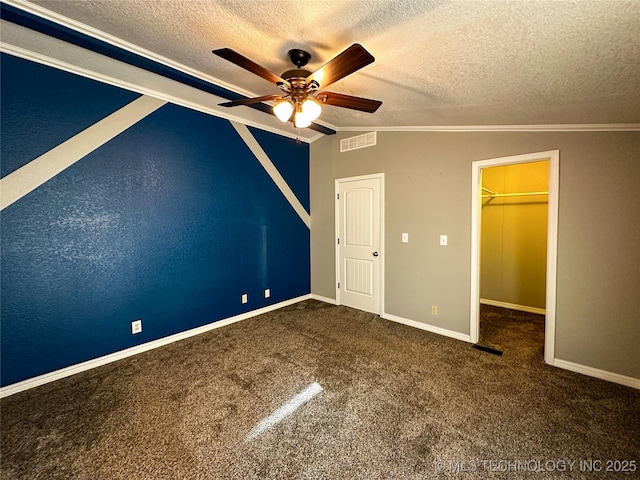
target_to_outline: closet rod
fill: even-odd
[[[483,191],[489,192],[489,195],[483,195],[480,197],[484,198],[503,197],[520,196],[543,195],[548,195],[549,191],[543,192],[544,191],[536,192],[532,192],[512,193],[500,194],[482,186]]]

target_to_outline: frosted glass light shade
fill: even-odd
[[[293,112],[294,107],[289,100],[281,100],[273,107],[273,111],[276,116],[279,120],[283,122],[287,122],[291,116]]]
[[[305,128],[309,126],[311,124],[312,120],[306,115],[301,111],[299,111],[295,113],[294,120],[294,124],[296,128]]]
[[[319,116],[321,112],[321,106],[314,100],[308,97],[302,104],[301,109],[304,115],[311,121],[316,120]]]

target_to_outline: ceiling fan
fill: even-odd
[[[306,51],[299,49],[288,50],[288,56],[296,68],[286,71],[279,76],[240,54],[228,48],[214,50],[211,52],[277,85],[284,93],[277,95],[269,95],[226,102],[219,104],[225,107],[254,104],[269,101],[276,101],[272,111],[283,122],[292,121],[297,128],[306,128],[321,114],[321,104],[336,106],[371,113],[375,112],[381,105],[380,101],[320,90],[321,85],[324,88],[373,62],[374,58],[361,44],[354,44],[323,65],[313,73],[303,68],[309,62],[311,55]]]

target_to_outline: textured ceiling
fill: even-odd
[[[352,127],[415,127],[432,126],[603,124],[640,123],[640,0],[519,1],[477,0],[470,1],[380,0],[37,0],[33,3],[111,35],[233,86],[237,91],[254,96],[280,92],[274,85],[210,53],[213,48],[229,47],[279,74],[291,67],[286,55],[289,48],[302,48],[313,54],[309,66],[312,71],[353,43],[360,43],[375,56],[376,62],[330,86],[331,91],[381,100],[383,105],[374,115],[325,105],[320,121],[338,129]]]

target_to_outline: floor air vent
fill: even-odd
[[[340,153],[352,150],[357,149],[368,147],[376,145],[377,141],[377,137],[376,132],[372,132],[364,134],[347,138],[341,140],[340,145]]]
[[[491,354],[499,356],[502,356],[503,352],[492,348],[483,346],[476,344],[472,346],[474,348]]]

